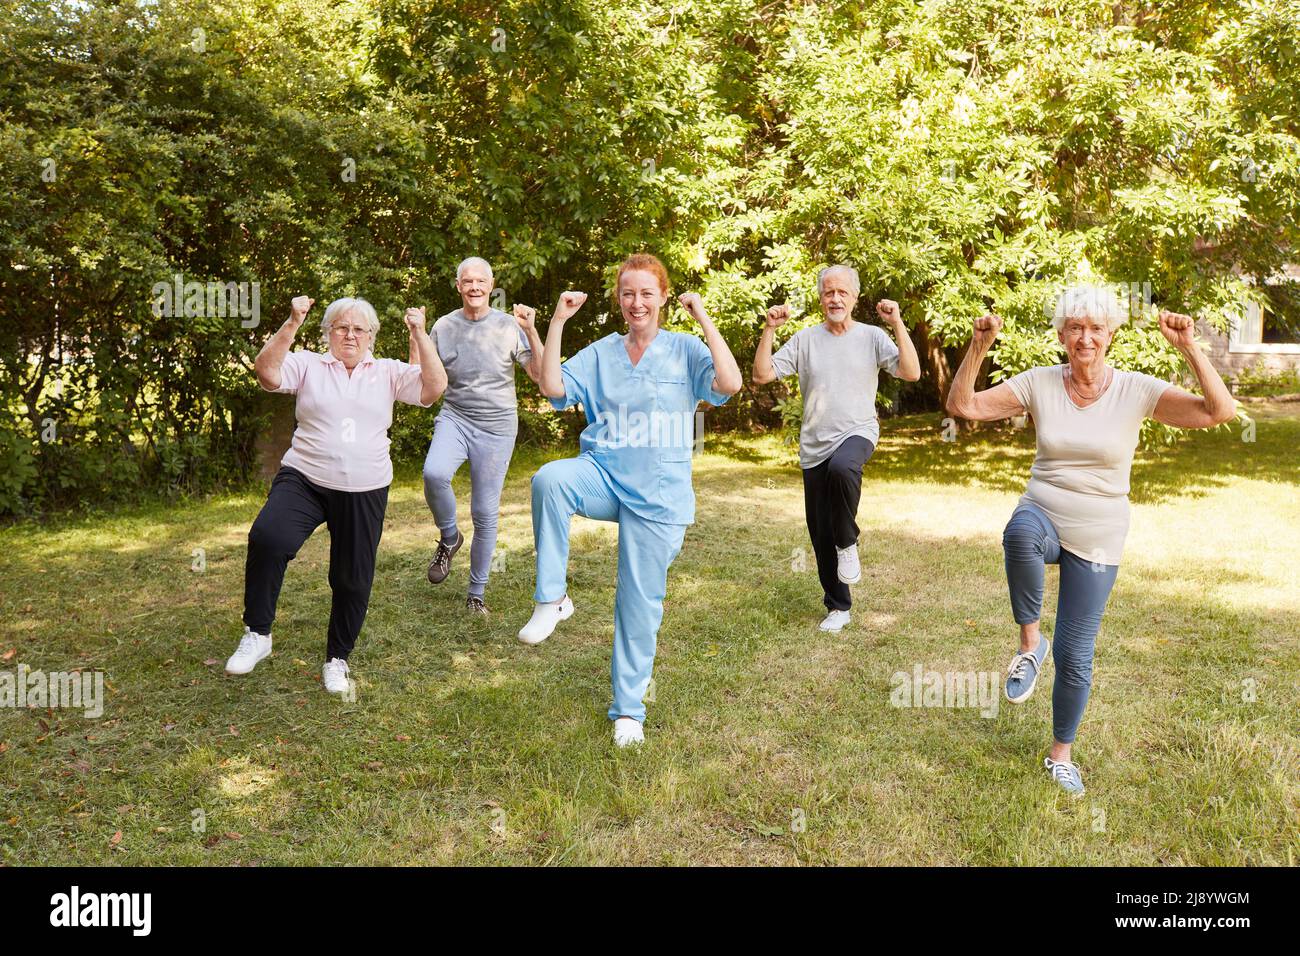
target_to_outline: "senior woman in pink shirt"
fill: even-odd
[[[406,310],[405,319],[420,364],[374,358],[371,349],[380,324],[374,308],[362,298],[341,298],[328,305],[320,326],[327,352],[289,351],[314,300],[300,295],[292,300],[290,317],[268,341],[255,360],[255,375],[264,390],[295,395],[297,426],[264,505],[250,529],[245,571],[245,633],[226,666],[227,674],[247,674],[272,651],[271,625],[287,564],[322,522],[329,528],[331,540],[329,573],[332,601],[322,682],[329,693],[343,693],[349,689],[348,660],[366,615],[392,474],[388,433],[394,400],[428,408],[445,392],[447,376],[425,327],[424,308]]]

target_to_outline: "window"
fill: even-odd
[[[1287,265],[1281,273],[1265,280],[1263,289],[1265,301],[1264,306],[1252,303],[1230,324],[1229,341],[1229,352],[1237,353],[1300,354],[1300,266]]]

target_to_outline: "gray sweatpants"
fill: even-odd
[[[500,495],[515,443],[515,435],[493,435],[443,410],[436,419],[434,432],[423,469],[424,488],[426,500],[444,540],[454,540],[458,533],[455,498],[451,485],[453,477],[467,459],[470,464],[471,490],[470,506],[474,529],[470,557],[469,596],[483,597],[497,539]]]

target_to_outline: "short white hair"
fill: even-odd
[[[335,300],[328,305],[321,320],[322,340],[328,348],[331,328],[335,320],[349,314],[356,313],[365,320],[370,332],[372,351],[380,324],[376,311],[367,300],[360,298],[344,297]]]
[[[463,275],[464,270],[471,266],[476,266],[486,270],[489,280],[494,278],[492,267],[485,259],[476,256],[472,256],[463,260],[458,266],[456,272],[456,280],[459,282]]]
[[[1079,285],[1066,288],[1057,298],[1053,315],[1053,325],[1058,332],[1062,331],[1067,320],[1075,318],[1100,319],[1105,321],[1109,332],[1113,332],[1127,321],[1127,313],[1114,288],[1101,285]]]
[[[819,271],[817,279],[817,289],[819,298],[823,291],[824,279],[831,272],[840,271],[844,272],[849,276],[854,296],[859,295],[861,290],[859,275],[855,268],[845,264],[836,264],[824,268]]]

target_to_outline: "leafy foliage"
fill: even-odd
[[[974,316],[994,308],[1008,320],[994,354],[993,379],[1057,357],[1045,309],[1061,285],[1081,278],[1121,283],[1142,305],[1113,347],[1116,365],[1174,376],[1179,362],[1148,321],[1155,306],[1195,312],[1222,327],[1247,297],[1290,315],[1286,289],[1244,279],[1271,276],[1296,257],[1300,200],[1300,0],[1042,3],[1013,0],[842,2],[507,0],[490,6],[465,0],[92,0],[16,0],[0,9],[0,168],[10,188],[0,197],[0,398],[7,416],[0,432],[0,513],[157,490],[194,492],[247,477],[270,405],[247,370],[293,294],[366,296],[384,319],[376,351],[405,355],[401,308],[425,302],[435,315],[457,304],[449,281],[458,260],[474,253],[492,260],[504,299],[548,307],[566,287],[610,294],[615,264],[631,250],[653,250],[667,262],[677,292],[697,288],[744,366],[752,353],[766,304],[789,299],[812,321],[816,268],[834,260],[857,265],[866,301],[894,297],[923,347],[927,375],[904,399],[936,406]],[[179,274],[187,281],[258,284],[263,312],[254,327],[230,315],[157,314],[153,285]],[[568,352],[618,326],[617,310],[595,297],[565,335]],[[773,393],[747,392],[727,406],[738,422],[777,422]],[[416,450],[428,420],[400,415],[394,449]],[[526,410],[525,434],[544,442],[563,429]],[[57,441],[40,441],[43,420],[57,422]],[[675,307],[669,325],[689,329]]]

